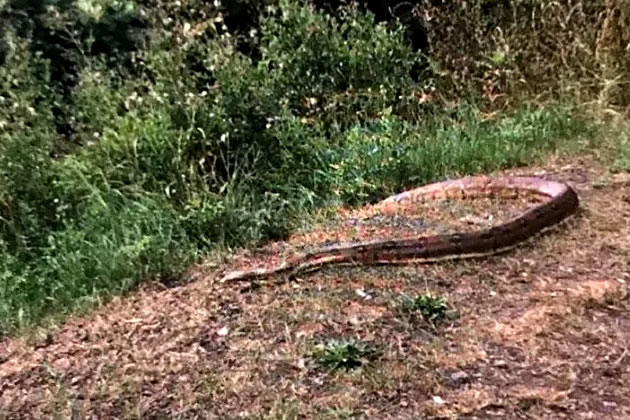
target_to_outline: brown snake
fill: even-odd
[[[232,272],[223,277],[222,281],[235,281],[251,279],[288,271],[293,272],[316,269],[325,265],[354,263],[371,264],[387,264],[411,262],[428,262],[445,259],[464,258],[490,255],[505,251],[530,238],[542,230],[558,223],[575,212],[579,205],[579,199],[575,191],[568,184],[538,178],[509,176],[501,177],[476,176],[445,181],[427,185],[389,197],[376,205],[385,207],[404,202],[422,202],[435,199],[485,197],[506,194],[512,196],[528,192],[546,200],[516,217],[492,228],[472,232],[425,236],[400,239],[377,239],[322,247],[313,251],[300,253],[279,265],[269,269],[263,268]]]

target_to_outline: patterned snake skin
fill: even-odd
[[[568,184],[531,177],[497,177],[475,176],[431,184],[392,196],[376,204],[384,208],[405,202],[424,202],[429,200],[451,198],[465,199],[494,196],[514,196],[524,193],[533,194],[545,200],[520,215],[500,225],[474,232],[414,237],[401,239],[377,239],[322,247],[313,251],[301,253],[275,267],[230,272],[221,281],[238,281],[264,277],[283,272],[297,272],[316,269],[325,265],[336,264],[386,264],[416,262],[428,262],[445,259],[465,258],[495,254],[509,249],[533,236],[542,230],[558,223],[575,212],[579,205],[579,199],[575,191]]]

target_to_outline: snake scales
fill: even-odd
[[[523,213],[504,223],[491,228],[472,232],[424,236],[400,239],[380,239],[325,246],[313,251],[300,253],[292,257],[276,267],[230,272],[221,281],[232,281],[247,280],[283,272],[294,272],[316,269],[325,265],[354,263],[371,264],[388,264],[414,261],[419,262],[430,262],[436,260],[490,255],[507,250],[533,236],[542,230],[558,223],[575,212],[579,205],[579,199],[575,191],[568,184],[532,177],[505,176],[501,177],[473,176],[430,184],[392,196],[380,202],[377,206],[394,206],[399,203],[407,202],[422,202],[430,200],[455,198],[464,199],[500,195],[513,196],[524,193],[533,194],[544,200]]]

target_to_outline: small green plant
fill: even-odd
[[[372,360],[378,356],[380,352],[371,344],[355,340],[331,340],[316,350],[314,354],[317,363],[322,366],[332,369],[341,369],[350,370],[364,365],[370,360]]]
[[[402,300],[400,308],[404,313],[415,315],[419,315],[426,321],[434,323],[446,319],[448,314],[448,306],[447,302],[444,298],[428,293],[411,297],[405,296]]]
[[[630,171],[630,132],[625,132],[621,137],[616,148],[618,154],[615,162],[615,166],[619,169],[625,171]]]

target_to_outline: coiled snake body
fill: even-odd
[[[518,216],[492,228],[471,232],[416,237],[400,239],[376,239],[322,247],[313,251],[300,253],[274,268],[261,268],[242,271],[234,271],[223,277],[222,281],[248,280],[283,272],[295,272],[316,269],[325,265],[354,263],[369,264],[387,264],[411,262],[429,262],[442,259],[461,258],[490,255],[505,251],[530,238],[542,230],[558,223],[575,212],[579,205],[579,199],[575,191],[565,183],[530,177],[505,176],[501,177],[474,176],[430,184],[389,197],[376,205],[384,208],[405,202],[424,202],[429,200],[451,198],[470,198],[507,195],[512,196],[524,193],[533,194],[545,200]]]

